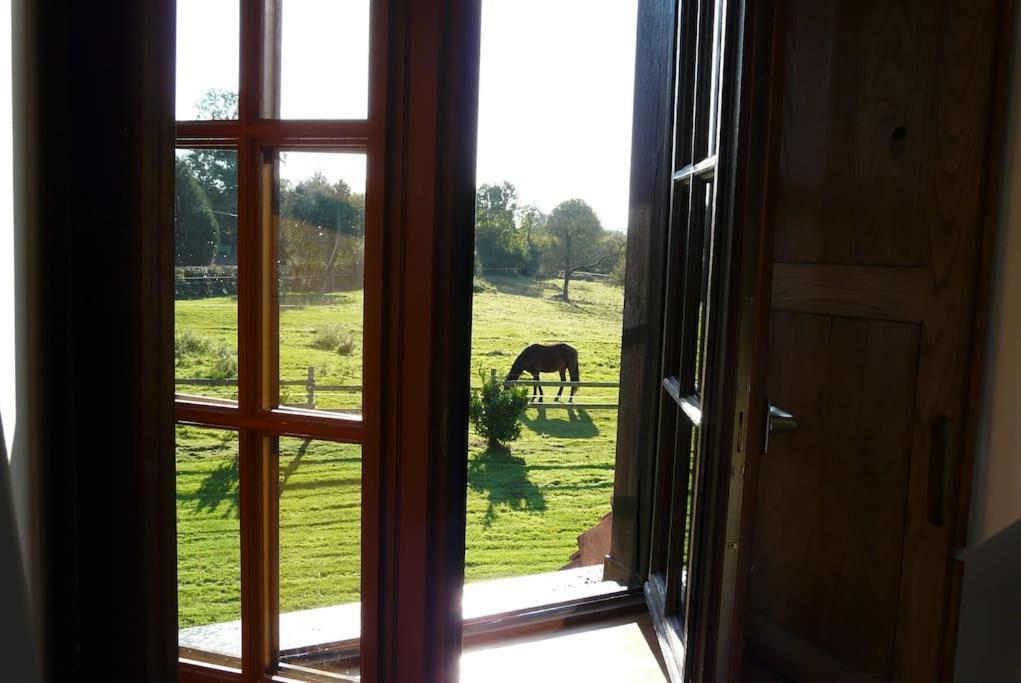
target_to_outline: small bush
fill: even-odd
[[[355,344],[353,336],[340,324],[318,326],[313,332],[313,337],[309,345],[314,349],[334,351],[340,355],[347,356],[353,353]]]
[[[210,341],[207,337],[197,334],[189,329],[185,329],[180,331],[175,331],[174,343],[175,363],[178,364],[185,356],[205,353],[209,351],[211,346]]]
[[[224,345],[220,343],[213,352],[213,363],[209,375],[211,379],[231,379],[237,377],[238,368],[236,355]]]
[[[483,277],[475,276],[473,280],[473,293],[481,293],[497,291],[495,286]]]
[[[480,373],[483,387],[471,391],[469,410],[469,417],[477,433],[488,440],[490,446],[503,445],[520,437],[521,419],[529,403],[527,390],[522,387],[507,387],[497,378]]]

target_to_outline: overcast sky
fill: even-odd
[[[636,0],[483,0],[483,16],[477,177],[480,184],[509,180],[518,188],[521,202],[535,204],[548,213],[561,200],[578,197],[590,202],[606,228],[624,230],[627,224],[633,75],[636,25]],[[366,115],[368,59],[368,0],[283,0],[282,115],[289,118],[361,118]],[[178,0],[178,57],[177,114],[180,119],[194,118],[194,103],[210,88],[237,90],[239,13],[237,0]],[[343,177],[356,192],[364,191],[364,160],[350,155],[322,154],[289,155],[287,176],[298,179],[319,169],[332,179]]]

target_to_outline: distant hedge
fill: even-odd
[[[175,299],[194,299],[217,296],[237,295],[237,266],[227,265],[212,265],[210,266],[191,266],[175,268]]]

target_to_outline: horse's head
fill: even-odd
[[[524,362],[521,355],[519,355],[512,365],[512,366],[505,378],[504,383],[505,388],[507,387],[509,382],[515,381],[519,379],[523,371]]]

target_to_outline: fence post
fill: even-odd
[[[314,366],[308,366],[307,373],[307,382],[306,386],[307,394],[307,408],[315,408],[315,370]]]
[[[496,369],[492,367],[490,371],[491,375],[491,380],[494,385],[496,382]]]

